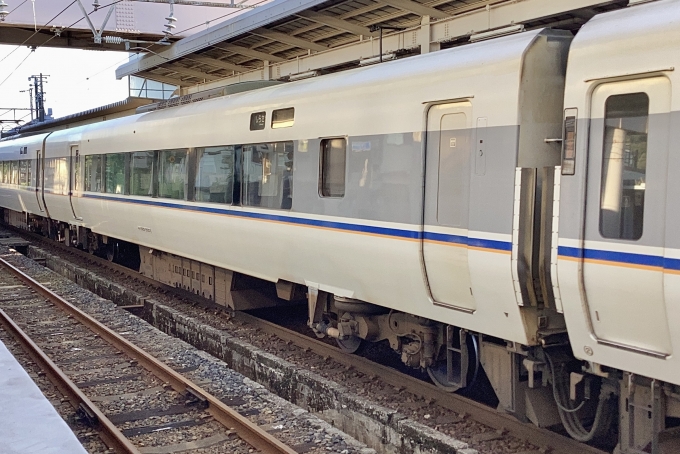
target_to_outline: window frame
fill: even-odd
[[[318,194],[320,198],[339,199],[345,198],[347,185],[347,171],[348,149],[347,145],[348,143],[348,136],[340,136],[336,137],[325,137],[320,140],[319,151],[319,166],[318,189]],[[324,194],[325,177],[326,173],[324,172],[325,154],[326,149],[325,144],[335,140],[344,140],[343,180],[341,195]]]
[[[103,163],[103,171],[102,192],[107,194],[118,195],[126,195],[128,190],[128,186],[129,186],[127,178],[129,173],[127,169],[129,165],[130,158],[129,160],[130,153],[122,152],[117,153],[108,153],[104,154]],[[107,171],[107,162],[111,156],[122,156],[123,160],[123,185],[122,189],[120,193],[109,190],[107,182],[108,178]]]
[[[192,154],[190,162],[191,167],[190,174],[191,179],[190,183],[191,189],[190,188],[191,197],[187,200],[199,203],[206,203],[227,206],[233,206],[239,204],[235,194],[240,194],[240,186],[238,192],[236,187],[241,185],[241,177],[236,175],[240,172],[241,166],[237,164],[241,158],[240,149],[240,145],[216,145],[214,146],[208,146],[196,147],[192,149]],[[196,185],[199,180],[200,163],[199,152],[205,153],[205,150],[211,148],[231,148],[233,153],[232,158],[231,190],[225,193],[230,193],[231,202],[218,202],[197,200],[197,196],[200,192]]]
[[[156,197],[156,178],[158,154],[155,150],[142,150],[140,151],[134,151],[126,153],[128,156],[126,164],[126,178],[127,188],[125,195],[136,197],[149,197],[153,198]],[[132,193],[134,177],[133,172],[134,154],[143,153],[147,154],[147,159],[151,157],[150,180],[150,186],[147,194],[140,194]]]
[[[190,185],[189,178],[189,160],[191,156],[190,148],[175,148],[171,149],[155,150],[155,160],[156,164],[155,169],[152,169],[153,179],[155,185],[154,190],[154,197],[172,200],[181,200],[188,201],[189,185]],[[161,195],[161,181],[162,177],[161,160],[164,152],[182,152],[183,150],[185,157],[183,181],[183,194],[181,198],[177,198],[165,195]]]
[[[633,241],[638,241],[644,236],[645,216],[645,202],[647,174],[649,142],[649,128],[651,100],[649,93],[642,91],[612,94],[606,98],[604,108],[602,139],[602,155],[600,161],[600,184],[598,210],[598,232],[601,237],[608,240]],[[607,144],[607,121],[611,119],[640,118],[636,115],[621,116],[620,112],[615,112],[618,116],[608,116],[608,109],[609,103],[612,98],[632,97],[642,95],[646,98],[646,124],[644,156],[644,172],[645,188],[642,192],[639,235],[635,231],[636,217],[634,212],[631,228],[635,234],[631,237],[626,237],[624,231],[624,224],[623,211],[621,211],[619,222],[619,232],[618,236],[612,236],[606,231],[605,208],[605,194],[607,182],[606,178],[609,161],[606,154]],[[622,163],[621,180],[621,192],[620,196],[621,209],[626,208],[623,203],[626,179],[623,179],[626,168],[626,151],[624,142],[621,158]],[[633,193],[632,205],[634,210],[637,193]]]
[[[283,140],[279,141],[262,142],[243,144],[239,146],[239,154],[240,168],[238,169],[239,177],[238,184],[240,188],[239,198],[240,206],[271,210],[281,210],[288,211],[292,210],[293,196],[293,188],[295,153],[295,147],[296,141],[292,140]],[[247,147],[256,147],[259,145],[273,145],[281,143],[285,147],[286,142],[291,144],[293,157],[290,173],[290,185],[289,189],[290,207],[272,207],[252,204],[248,203],[249,192],[245,186],[256,181],[249,181],[245,171],[246,166],[245,159],[246,152],[243,150]],[[283,180],[280,189],[284,191]],[[283,203],[283,194],[282,196],[282,205]],[[262,184],[260,179],[260,185]]]
[[[104,191],[105,177],[105,168],[104,164],[105,160],[105,154],[88,154],[84,155],[83,164],[83,192],[95,192],[100,193]],[[99,168],[99,189],[92,189],[90,175],[88,172],[88,157],[90,161],[97,160],[97,166],[90,164],[89,168],[90,172],[94,169]]]
[[[31,173],[30,169],[31,161],[25,159],[23,160],[19,160],[19,186],[25,187],[29,187],[31,182],[30,181]],[[24,179],[22,179],[22,165],[24,168]]]
[[[290,127],[294,126],[295,120],[295,107],[288,107],[286,108],[276,109],[272,110],[270,125],[271,129],[281,129]],[[277,122],[276,117],[277,113],[280,114],[288,111],[292,111],[292,115],[290,119],[278,121]]]

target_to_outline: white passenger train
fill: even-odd
[[[659,452],[662,436],[680,417],[680,328],[671,321],[680,319],[680,214],[677,210],[680,194],[680,160],[676,145],[680,140],[680,0],[660,0],[593,17],[577,34],[547,29],[530,31],[411,58],[50,133],[0,141],[2,176],[0,199],[6,221],[112,257],[122,249],[139,248],[140,272],[238,310],[266,303],[239,298],[239,291],[261,280],[275,283],[279,296],[291,300],[307,294],[310,327],[352,353],[363,341],[387,340],[409,366],[427,369],[436,384],[452,391],[468,386],[483,369],[497,396],[500,409],[544,427],[561,422],[572,436],[585,442],[602,435],[617,421],[619,453]]]

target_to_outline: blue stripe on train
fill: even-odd
[[[156,206],[191,211],[226,215],[245,218],[279,222],[347,231],[373,234],[410,239],[424,239],[504,251],[510,251],[513,245],[509,242],[472,238],[464,236],[424,232],[408,230],[347,223],[262,213],[257,213],[233,210],[226,208],[198,206],[179,203],[171,203],[155,199],[146,200],[122,198],[91,194],[83,194],[81,197],[127,203],[131,203],[150,206]]]
[[[591,249],[584,249],[572,247],[558,246],[558,253],[560,256],[584,259],[598,260],[636,265],[658,267],[666,269],[680,270],[680,259],[667,258],[656,255],[640,254],[619,252]]]
[[[429,240],[467,245],[467,246],[491,249],[506,251],[510,251],[513,245],[509,242],[466,237],[467,236],[454,235],[428,232],[424,232],[423,236],[425,240]]]

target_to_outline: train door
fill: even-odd
[[[36,178],[35,189],[36,197],[38,206],[41,212],[45,211],[44,210],[43,205],[41,198],[41,193],[43,181],[42,174],[42,150],[36,150],[36,165],[35,180]]]
[[[429,108],[427,116],[425,195],[422,253],[427,282],[433,301],[437,304],[473,312],[476,308],[472,297],[467,248],[471,146],[471,104],[467,101],[434,105]]]
[[[664,77],[654,77],[638,80],[617,82],[600,85],[592,92],[591,106],[584,234],[585,238],[581,277],[592,329],[598,341],[655,355],[665,356],[672,353],[664,295],[663,259],[665,239],[665,213],[669,136],[670,82]]]
[[[52,133],[50,131],[43,140],[41,151],[38,157],[38,167],[37,178],[39,178],[39,201],[42,202],[42,209],[46,214],[49,219],[50,217],[49,209],[46,203],[45,196],[45,164],[46,146],[47,140]]]
[[[74,218],[79,220],[74,204],[74,199],[73,195],[79,191],[80,167],[80,159],[79,146],[73,144],[70,148],[70,160],[69,183],[69,189],[68,191],[70,204]]]

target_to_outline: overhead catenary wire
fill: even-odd
[[[33,51],[30,51],[26,56],[8,76],[1,82],[0,81],[0,86],[2,86],[22,65],[33,53]]]
[[[63,9],[56,15],[52,18],[44,25],[38,29],[33,33],[14,49],[11,51],[4,58],[0,59],[0,63],[6,59],[21,47],[42,30],[55,20],[69,8],[76,3],[76,0],[73,0],[70,4]],[[52,37],[37,47],[36,48],[41,46],[50,41],[54,37]]]
[[[86,77],[85,80],[88,80],[97,76],[103,72],[115,66],[117,66],[124,62],[128,61],[130,59],[127,57],[123,59],[115,63],[114,63],[99,71]]]
[[[14,49],[0,61],[1,62],[8,57],[30,39],[42,30],[46,28],[48,25],[62,14],[71,6],[76,3],[76,0],[73,0],[70,4],[63,9],[55,16],[51,19],[43,26],[26,39],[23,43],[19,45]],[[51,35],[47,40],[42,43],[38,45],[33,47],[28,55],[2,82],[0,82],[1,87],[14,73],[27,59],[36,49],[45,45],[58,35]],[[66,27],[67,30],[80,22],[85,18],[81,18]],[[94,10],[87,14],[90,15],[96,11]]]
[[[199,24],[182,30],[174,33],[177,35],[196,28],[201,27],[211,22],[214,22],[237,13],[243,11],[242,9],[237,9],[239,10],[232,11],[226,14],[217,17],[205,23]],[[270,1],[271,0],[262,0],[251,5],[248,5],[248,7],[254,7],[263,3]],[[239,5],[244,3],[248,0],[244,0],[237,4]]]
[[[8,12],[7,17],[15,11],[24,4],[27,3],[28,0],[24,0],[17,6]]]
[[[1,63],[37,34],[45,28],[78,1],[74,0],[59,12],[44,25],[39,28],[21,43],[0,60]],[[1,87],[21,66],[33,52],[30,52],[19,64],[0,84]],[[87,14],[90,15],[98,10],[113,6],[126,0],[117,0],[108,4],[99,6],[98,8]],[[150,50],[149,46],[145,48],[137,47],[129,49],[141,50],[153,53],[170,62],[170,59]],[[32,48],[32,51],[45,45],[57,36],[55,34],[42,43]],[[243,10],[239,9],[213,19],[215,21],[234,14]],[[193,29],[202,26],[202,24],[174,33],[179,34]],[[68,29],[81,22],[84,18],[81,18],[65,28]],[[255,6],[266,2],[270,0],[262,0],[249,6]],[[29,0],[24,0],[24,2],[12,10],[13,11]],[[236,5],[244,4],[248,0],[243,0]],[[192,58],[186,58],[187,60],[194,61]]]

